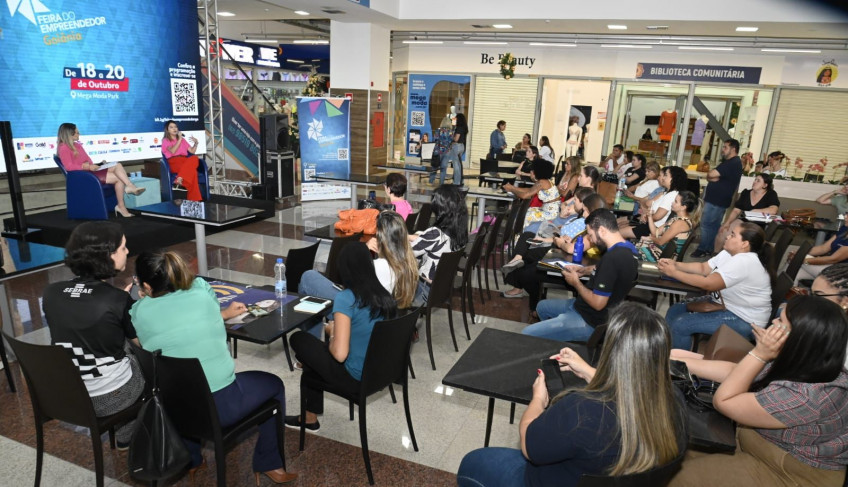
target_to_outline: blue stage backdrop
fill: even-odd
[[[309,200],[343,198],[350,198],[350,188],[346,185],[340,186],[307,182],[317,176],[330,176],[348,178],[350,173],[350,101],[344,98],[329,98],[299,97],[297,101],[298,122],[300,138],[301,162],[302,200]]]
[[[199,46],[197,38],[197,11],[195,3],[166,0],[151,0],[139,2],[109,2],[86,0],[22,0],[9,2],[9,8],[0,10],[0,51],[0,97],[3,101],[2,119],[11,120],[19,168],[23,170],[52,167],[58,126],[64,122],[77,123],[85,149],[94,160],[132,160],[159,157],[163,122],[169,119],[176,119],[184,133],[198,137],[200,150],[206,148],[199,82]]]
[[[443,109],[436,114],[431,113],[431,95],[435,87],[441,83],[443,89],[447,87],[451,95],[459,95],[463,87],[470,85],[471,77],[464,75],[441,75],[409,74],[408,102],[407,107],[407,146],[405,150],[406,156],[418,156],[417,149],[417,144],[420,140],[422,134],[427,133],[433,143],[433,131],[438,128],[439,123],[446,113]],[[469,109],[465,101],[465,106],[461,107],[460,111],[467,114]]]

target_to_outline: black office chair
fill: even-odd
[[[455,351],[459,351],[455,336],[452,315],[451,303],[453,295],[453,280],[457,273],[459,263],[463,253],[462,251],[442,253],[430,289],[430,293],[423,311],[426,317],[427,344],[432,368],[436,370],[433,352],[432,341],[431,316],[434,308],[445,305],[448,315],[448,322]]]
[[[306,411],[306,387],[322,390],[347,399],[350,405],[350,420],[353,421],[353,404],[357,403],[359,411],[359,422],[362,452],[369,484],[374,485],[367,439],[366,410],[367,397],[389,386],[393,401],[395,400],[392,388],[392,383],[399,384],[403,389],[403,400],[407,424],[414,451],[419,451],[415,437],[410,413],[408,391],[408,380],[409,354],[412,336],[421,309],[417,309],[406,315],[392,320],[381,321],[375,324],[370,338],[364,361],[359,392],[350,393],[307,373],[301,376],[300,391],[301,412]],[[305,422],[301,422],[299,449],[303,452],[305,441]]]
[[[16,388],[10,368],[4,342],[2,338],[0,338],[0,357],[9,386],[11,392],[17,392]]]
[[[328,254],[328,258],[324,275],[330,280],[335,283],[340,283],[341,278],[338,271],[337,262],[339,253],[344,246],[350,243],[359,242],[361,239],[361,234],[358,233],[353,235],[345,237],[338,237],[332,240],[331,246]]]
[[[471,339],[468,325],[467,310],[471,313],[472,322],[476,321],[473,303],[472,286],[473,268],[479,266],[484,242],[486,241],[490,226],[490,222],[484,222],[479,229],[475,239],[468,254],[465,258],[465,262],[460,264],[458,271],[462,275],[455,275],[453,283],[453,289],[460,291],[461,306],[464,325],[468,341]],[[480,296],[481,302],[485,302],[482,293],[482,283],[478,272],[478,289]]]
[[[430,225],[430,221],[432,213],[432,207],[430,203],[425,203],[421,205],[419,210],[418,215],[413,233],[426,230]]]
[[[699,225],[695,225],[690,231],[690,235],[685,241],[677,255],[676,259],[679,263],[684,261],[684,257],[688,249],[691,245],[696,235]]]
[[[315,243],[313,245],[297,249],[293,249],[289,251],[285,259],[287,288],[296,293],[302,276],[306,271],[313,269],[316,254],[320,243]]]
[[[772,288],[772,296],[771,300],[772,310],[770,319],[774,319],[777,314],[778,308],[786,299],[786,295],[792,287],[794,283],[792,278],[785,272],[783,272],[778,275]]]
[[[775,270],[780,263],[794,237],[794,233],[790,230],[784,227],[780,232],[774,245],[772,261],[772,269]]]
[[[793,258],[789,260],[785,269],[785,273],[794,281],[800,269],[804,262],[806,256],[813,246],[811,240],[805,240],[798,248],[795,252]]]
[[[578,481],[577,487],[662,487],[666,486],[680,469],[685,452],[683,450],[676,458],[669,463],[640,473],[620,476],[614,476],[582,475]]]
[[[408,215],[405,221],[407,230],[409,234],[414,233],[417,220],[420,212],[413,212]]]
[[[777,221],[770,221],[766,226],[764,230],[765,232],[765,238],[766,242],[771,241],[780,225]]]
[[[487,297],[491,299],[489,280],[489,269],[495,269],[495,260],[498,237],[504,220],[506,219],[506,213],[499,213],[494,216],[494,220],[490,224],[490,229],[487,236],[484,253],[481,258],[481,262],[478,266],[478,284],[480,281],[480,276],[481,272],[485,274],[485,278]],[[499,290],[497,272],[492,272],[496,290]]]
[[[40,486],[44,452],[44,423],[54,419],[89,429],[94,453],[96,482],[97,487],[104,487],[104,467],[101,435],[105,431],[109,431],[110,447],[115,448],[114,428],[135,419],[141,406],[141,401],[118,413],[103,417],[97,417],[89,394],[84,384],[78,368],[74,365],[67,349],[57,345],[36,345],[16,340],[4,333],[5,337],[18,359],[29,389],[34,415],[36,435],[36,455],[35,487]]]
[[[226,487],[226,452],[239,442],[247,431],[263,423],[271,417],[276,417],[278,445],[283,467],[285,470],[284,443],[284,406],[275,399],[270,399],[245,416],[240,422],[227,427],[221,426],[215,402],[199,360],[195,358],[178,358],[163,356],[155,357],[149,352],[134,346],[135,352],[148,383],[152,382],[152,361],[156,360],[157,375],[161,401],[166,412],[181,436],[213,442],[214,446],[217,478],[217,486]]]

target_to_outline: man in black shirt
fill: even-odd
[[[724,161],[708,173],[707,178],[708,182],[704,199],[705,203],[700,225],[701,229],[700,241],[697,250],[693,252],[692,257],[698,258],[712,255],[714,241],[725,214],[730,205],[739,185],[743,171],[741,159],[738,155],[739,149],[739,142],[735,139],[729,139],[723,142],[721,153]]]
[[[564,341],[586,341],[591,335],[596,327],[606,323],[609,309],[622,302],[633,286],[638,274],[638,252],[634,246],[623,238],[619,231],[615,216],[610,210],[599,209],[592,212],[586,220],[586,228],[590,243],[596,245],[603,254],[597,266],[568,266],[561,272],[567,283],[575,289],[577,297],[573,299],[548,299],[540,302],[536,309],[541,321],[525,328],[521,333],[535,336]],[[586,285],[579,279],[584,276],[590,276]]]

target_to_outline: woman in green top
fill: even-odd
[[[200,362],[216,404],[221,424],[224,428],[237,422],[267,400],[275,397],[285,409],[285,392],[282,380],[275,375],[260,371],[234,372],[235,367],[227,347],[224,320],[245,312],[245,304],[235,302],[222,312],[213,290],[205,280],[195,277],[184,261],[176,252],[142,252],[135,263],[141,299],[133,305],[130,314],[143,348],[151,351],[161,349],[163,355],[181,358],[197,358]],[[277,484],[294,481],[298,475],[287,473],[282,467],[281,453],[278,448],[276,422],[272,418],[261,424],[253,459],[253,467],[258,485],[261,472]],[[192,467],[194,471],[205,464],[198,443],[185,440],[192,456]]]

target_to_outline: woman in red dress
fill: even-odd
[[[161,150],[168,163],[171,173],[177,174],[174,184],[174,189],[187,189],[187,199],[193,201],[202,201],[202,196],[199,187],[197,169],[199,165],[199,159],[195,154],[198,144],[197,138],[190,137],[192,146],[186,140],[174,120],[170,120],[165,123],[165,129],[162,142]]]

